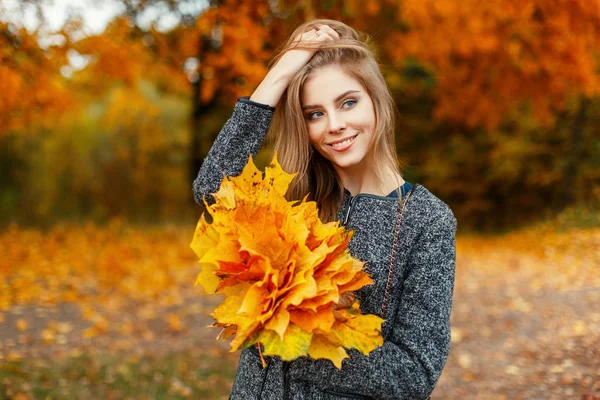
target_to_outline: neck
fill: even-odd
[[[383,182],[381,182],[375,173],[375,169],[372,167],[372,163],[366,162],[346,168],[336,167],[335,168],[344,188],[345,188],[354,196],[361,193],[385,196],[404,184],[404,180],[396,170],[388,170],[384,172]]]

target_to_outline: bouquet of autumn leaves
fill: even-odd
[[[355,348],[366,355],[384,343],[380,333],[383,320],[376,315],[363,315],[352,292],[373,282],[363,269],[364,263],[351,257],[346,247],[353,234],[337,222],[321,223],[314,201],[287,201],[284,196],[295,174],[287,174],[280,168],[276,154],[264,174],[255,167],[251,155],[240,177],[224,177],[217,193],[213,194],[216,203],[209,205],[205,202],[208,221],[204,212],[197,225],[191,247],[199,258],[201,268],[196,283],[202,285],[208,294],[223,293],[226,299],[211,313],[217,322],[212,325],[223,328],[216,340],[235,336],[231,341],[231,352],[261,343],[264,349],[260,355],[280,356],[282,360],[289,361],[307,355],[315,359],[322,358],[331,360],[336,367],[341,369],[342,360],[348,357],[346,349]]]

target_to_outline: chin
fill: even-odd
[[[363,164],[364,158],[360,157],[346,157],[342,158],[332,158],[328,160],[335,166],[343,169],[348,168],[350,168]]]

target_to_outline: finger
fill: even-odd
[[[306,35],[304,36],[302,40],[306,45],[311,46],[311,44],[318,43],[322,43],[328,41],[333,41],[334,39],[328,32],[324,31],[320,31],[316,29],[312,31],[308,31]]]
[[[331,36],[339,38],[339,34],[334,29],[327,25],[322,25],[318,28],[320,32],[328,33]]]
[[[326,41],[332,41],[336,39],[335,37],[328,33],[319,33],[317,40],[321,42]]]
[[[316,37],[317,29],[315,28],[310,30],[300,33],[294,37],[294,41],[297,42],[305,41],[306,40],[310,40],[310,38],[312,38]]]
[[[302,41],[314,41],[319,38],[319,33],[316,28],[311,30],[307,31],[302,35],[301,40]]]
[[[315,29],[315,38],[319,41],[329,40],[333,40],[333,37],[329,31],[324,29],[317,29],[319,28]]]
[[[331,37],[339,39],[340,38],[339,33],[329,26],[327,25],[321,25],[318,27],[318,31],[321,32],[329,34]]]
[[[333,310],[333,313],[335,320],[344,323],[348,321],[348,320],[342,313],[336,310]]]

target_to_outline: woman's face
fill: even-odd
[[[376,123],[376,119],[372,100],[364,87],[341,67],[337,65],[331,65],[313,71],[303,85],[301,93],[301,104],[310,141],[318,152],[331,162],[336,169],[349,169],[353,167],[366,167],[368,151],[373,140]]]

